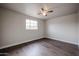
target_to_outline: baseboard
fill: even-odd
[[[56,38],[49,38],[48,36],[48,39],[54,40],[62,42],[73,45],[78,46],[79,46],[78,44],[76,44],[64,41],[55,39]]]
[[[7,48],[18,45],[26,43],[37,40],[41,39],[43,38],[39,38],[39,39],[30,40],[17,43],[8,45],[6,46],[0,47],[0,49],[4,49]]]
[[[33,41],[39,40],[42,39],[48,39],[55,40],[55,39],[42,37],[42,38],[32,40],[21,42],[13,44],[8,45],[6,46],[0,47],[0,49],[3,49],[14,46],[26,43]],[[79,47],[79,45],[70,43],[68,42],[57,40],[55,41],[58,41],[70,44],[75,45]]]

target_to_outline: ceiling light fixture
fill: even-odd
[[[44,6],[44,7],[40,9],[40,13],[37,14],[41,15],[46,16],[49,14],[47,13],[52,13],[53,11],[54,10],[50,10],[46,7],[48,6]]]

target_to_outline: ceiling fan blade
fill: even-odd
[[[51,11],[47,11],[49,12],[53,12],[53,10],[49,10]]]
[[[42,11],[44,11],[44,8],[41,8]]]

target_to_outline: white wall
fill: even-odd
[[[0,14],[0,39],[1,41],[1,12]],[[0,42],[0,43],[1,43],[2,42]]]
[[[76,13],[69,15],[64,16],[55,18],[54,19],[50,19],[46,21],[40,20],[36,18],[27,16],[24,15],[16,12],[5,9],[0,8],[0,16],[1,14],[0,21],[0,27],[1,25],[0,30],[0,35],[1,33],[0,37],[1,35],[0,39],[1,37],[0,42],[0,48],[2,48],[15,45],[26,42],[37,39],[44,37],[46,37],[54,39],[61,41],[62,41],[74,44],[78,44],[79,36],[77,40],[77,21],[76,22],[77,18],[77,13]],[[35,30],[30,31],[26,30],[25,27],[25,20],[29,18],[30,19],[32,19],[37,20],[39,23],[39,30],[33,31]],[[78,25],[78,30],[79,28],[79,27]],[[79,18],[78,19],[79,21]],[[78,24],[79,25],[79,22]],[[78,32],[79,34],[79,31]]]
[[[0,41],[1,39],[1,19],[0,21]]]
[[[43,30],[44,26],[44,25],[43,21],[36,18],[31,17],[27,16],[24,15],[16,12],[5,9],[0,8],[1,13],[2,11],[2,15],[1,24],[2,22],[1,26],[2,28],[1,29],[2,35],[1,33],[2,36],[0,37],[2,37],[0,45],[0,48],[2,48],[15,45],[26,42],[37,39],[42,38],[43,38],[44,34],[44,28]],[[25,26],[26,28],[26,25],[25,20],[29,18],[30,19],[32,19],[37,20],[39,25],[39,29],[37,30],[26,30]]]
[[[1,45],[1,25],[2,13],[0,9],[0,11],[0,47]]]
[[[79,44],[79,10],[78,12],[78,46]]]
[[[46,23],[47,28],[46,33],[47,31],[47,37],[49,38],[56,39],[57,40],[66,42],[74,44],[78,44],[77,33],[77,13],[73,13],[75,14],[66,15],[66,16],[59,17],[52,19],[47,20]]]

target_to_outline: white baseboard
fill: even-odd
[[[21,42],[8,45],[0,47],[0,49],[2,49],[13,46],[18,45],[24,43],[26,43],[34,40],[28,40],[29,41],[25,41]],[[77,44],[72,43],[68,42],[65,43],[75,44],[73,45],[78,45],[79,48],[79,45]],[[52,38],[48,37],[48,38],[52,39],[56,39],[54,38]],[[60,41],[65,42],[65,41],[60,40]],[[45,37],[40,37],[43,38]],[[35,40],[37,39],[33,39]],[[39,37],[39,39],[40,39],[40,38]]]
[[[62,40],[57,40],[59,41],[69,43],[74,45],[78,45],[79,47],[79,44],[66,41]],[[54,39],[55,40],[57,38],[52,38],[48,37],[46,38]]]
[[[14,46],[25,43],[32,41],[34,40],[27,40],[29,41],[25,41],[12,44],[0,47],[0,49],[2,49]],[[38,38],[38,40],[39,39],[41,38]],[[37,40],[37,39],[33,39],[36,40]],[[44,37],[40,37],[42,38]]]

